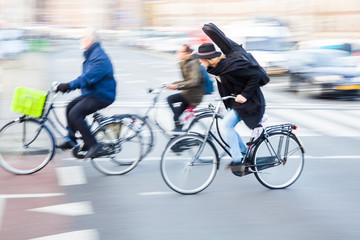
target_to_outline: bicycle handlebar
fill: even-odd
[[[219,102],[221,100],[225,100],[229,99],[233,98],[231,99],[236,99],[236,96],[230,95],[232,96],[228,96],[222,97],[219,99],[218,98]]]

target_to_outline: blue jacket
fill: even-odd
[[[99,99],[107,103],[111,104],[115,100],[116,94],[116,82],[114,78],[113,69],[112,64],[109,58],[103,50],[100,45],[100,43],[96,42],[89,49],[84,52],[85,60],[83,63],[83,67],[82,74],[76,79],[68,83],[70,87],[73,90],[80,88],[83,96],[91,96]]]

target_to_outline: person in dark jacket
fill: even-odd
[[[58,147],[64,150],[72,149],[77,143],[75,134],[78,130],[83,138],[84,144],[82,148],[83,152],[87,153],[85,157],[90,158],[98,157],[107,154],[104,146],[96,141],[95,137],[91,133],[89,127],[85,119],[87,115],[91,114],[110,105],[114,102],[116,95],[116,83],[114,76],[112,64],[109,58],[102,48],[95,29],[89,28],[85,30],[85,31],[80,40],[80,46],[84,51],[85,60],[83,64],[82,74],[74,80],[67,83],[62,83],[58,85],[57,90],[64,93],[77,89],[81,89],[81,95],[70,102],[66,109],[66,114],[68,126],[68,141],[67,141],[60,145]]]
[[[192,54],[193,50],[187,45],[182,45],[177,52],[178,58],[181,62],[179,63],[183,79],[183,80],[174,82],[166,88],[176,90],[180,90],[182,92],[171,95],[167,98],[168,103],[174,114],[173,121],[174,119],[175,127],[174,132],[182,131],[182,125],[178,119],[188,106],[196,107],[202,100],[204,94],[203,89],[203,85],[201,77],[201,71],[199,61]],[[176,107],[173,105],[176,103],[180,103],[180,106]]]
[[[259,85],[261,74],[257,68],[251,66],[251,64],[245,59],[230,57],[226,57],[220,52],[216,51],[215,46],[211,43],[207,43],[199,46],[197,56],[201,64],[207,67],[207,72],[216,76],[219,94],[223,97],[233,95],[237,97],[233,99],[224,100],[224,104],[228,111],[223,120],[223,128],[227,137],[228,143],[230,147],[230,152],[232,156],[232,161],[229,166],[236,166],[241,162],[243,155],[246,151],[246,147],[235,128],[239,121],[243,120],[246,125],[251,129],[253,129],[257,127],[263,116],[265,111],[265,100]]]

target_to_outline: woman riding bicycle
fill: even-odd
[[[244,59],[231,57],[227,57],[220,52],[216,51],[214,44],[210,43],[206,43],[199,46],[197,56],[201,64],[207,68],[207,72],[216,76],[219,94],[222,96],[235,95],[236,99],[229,99],[224,101],[224,104],[228,111],[223,120],[223,129],[227,137],[227,140],[230,147],[230,152],[232,157],[232,161],[228,166],[235,166],[239,165],[246,150],[246,147],[235,127],[241,120],[251,129],[257,127],[262,118],[265,111],[265,100],[259,85],[259,81],[261,77],[261,73],[256,68],[252,67],[248,61]]]
[[[199,62],[194,57],[192,54],[193,50],[187,45],[183,45],[177,52],[181,71],[183,78],[183,80],[174,82],[166,88],[173,90],[181,90],[181,92],[169,96],[167,99],[169,105],[174,114],[173,120],[174,118],[175,127],[174,132],[182,131],[182,126],[179,120],[180,115],[184,112],[187,107],[190,106],[196,107],[202,100],[204,94],[203,89],[203,84],[201,78],[201,71]],[[176,107],[173,105],[176,103],[180,103],[180,106]]]

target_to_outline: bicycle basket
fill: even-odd
[[[41,116],[43,111],[47,94],[47,93],[48,92],[39,90],[22,87],[17,87],[15,91],[12,102],[11,110],[17,112],[30,116],[39,117]]]

